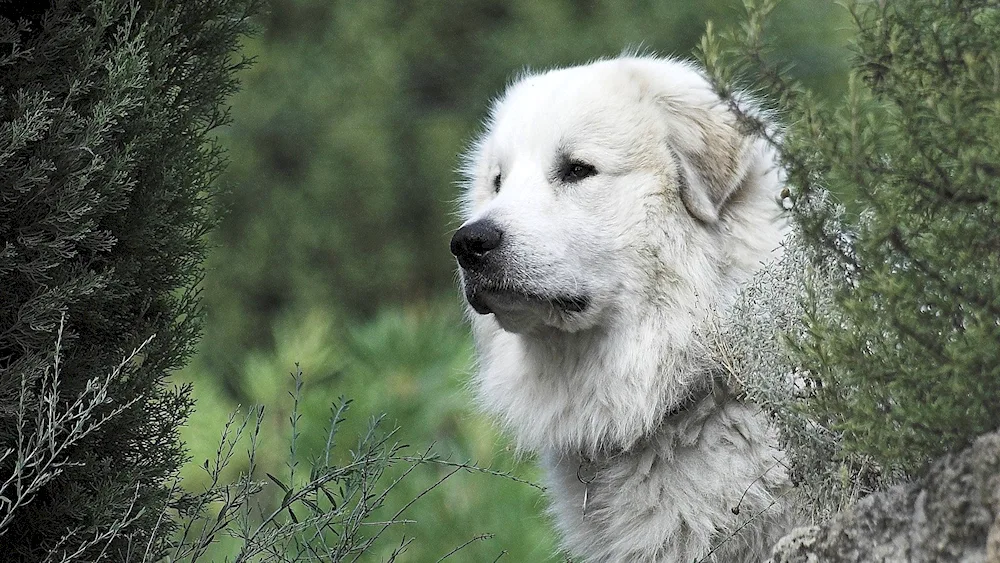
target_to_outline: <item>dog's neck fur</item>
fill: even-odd
[[[520,450],[565,452],[594,457],[608,451],[625,451],[660,427],[664,417],[711,383],[713,371],[695,339],[695,328],[718,303],[707,303],[703,296],[718,294],[716,280],[706,280],[705,287],[676,286],[671,302],[652,307],[643,302],[621,304],[616,311],[609,311],[610,322],[587,330],[570,333],[551,329],[524,336],[505,332],[487,317],[473,318],[481,369],[476,381],[481,405],[511,431]],[[632,320],[614,322],[631,315]],[[516,372],[509,371],[511,366],[519,366]]]
[[[781,451],[776,448],[775,436],[755,407],[733,400],[719,401],[711,394],[671,418],[623,453],[594,460],[563,452],[543,451],[542,456],[553,516],[566,548],[592,562],[626,561],[660,563],[685,561],[757,563],[765,559],[773,543],[787,531],[789,514],[782,496],[789,485]]]
[[[780,451],[764,417],[751,405],[745,405],[724,392],[704,393],[712,386],[713,372],[705,367],[693,334],[697,319],[689,308],[690,325],[674,334],[669,323],[655,331],[665,317],[651,316],[641,330],[616,329],[584,334],[563,334],[554,340],[525,338],[505,332],[492,336],[517,340],[517,363],[491,361],[488,355],[512,350],[509,346],[483,348],[484,365],[523,365],[519,373],[480,373],[480,399],[505,395],[509,402],[490,404],[513,431],[521,448],[538,452],[545,467],[552,513],[565,547],[589,561],[673,562],[678,561],[749,562],[762,561],[770,547],[787,528],[786,513],[780,495],[787,482]],[[608,398],[623,396],[620,386],[615,393],[601,394],[614,385],[629,385],[628,401],[611,403]],[[619,349],[623,353],[613,358],[589,355],[587,351]],[[656,335],[659,344],[641,341],[641,334]],[[594,345],[601,338],[616,339],[618,343]],[[545,353],[550,346],[557,346],[562,354]],[[617,370],[601,370],[615,359]]]
[[[648,449],[667,432],[664,428],[676,426],[689,412],[699,408],[703,404],[712,404],[717,407],[724,405],[732,398],[730,386],[722,372],[716,372],[711,376],[698,378],[687,391],[687,395],[665,413],[656,427],[625,448],[607,445],[599,448],[595,451],[561,452],[567,459],[580,459],[580,475],[589,471],[596,472],[605,467],[632,453]],[[587,484],[585,479],[580,477],[581,482]]]

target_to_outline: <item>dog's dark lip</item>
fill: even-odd
[[[467,292],[466,296],[467,300],[473,309],[477,314],[484,315],[489,314],[493,312],[482,298],[482,292]]]
[[[590,305],[590,297],[583,295],[571,295],[547,296],[529,292],[510,289],[501,289],[479,286],[466,288],[466,297],[469,303],[476,312],[483,315],[495,312],[489,303],[509,301],[531,302],[546,303],[565,313],[580,313],[586,310]]]

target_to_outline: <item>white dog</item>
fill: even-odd
[[[766,142],[743,135],[734,116],[692,65],[671,59],[626,57],[523,77],[494,104],[488,129],[468,155],[464,223],[452,240],[476,339],[479,364],[475,384],[482,407],[502,422],[521,448],[539,453],[547,472],[552,509],[567,550],[591,561],[637,562],[760,561],[783,530],[785,509],[779,495],[788,482],[774,435],[760,409],[728,396],[694,334],[711,310],[725,306],[738,289],[779,247],[783,231],[779,198],[782,180]]]

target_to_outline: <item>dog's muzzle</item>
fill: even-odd
[[[456,231],[451,240],[450,249],[461,267],[466,299],[478,314],[510,314],[515,311],[536,310],[540,308],[553,308],[563,313],[581,313],[589,307],[591,299],[582,295],[550,295],[530,289],[512,281],[519,277],[507,269],[511,266],[505,262],[509,259],[501,246],[505,237],[504,231],[495,222],[484,219],[467,224]]]

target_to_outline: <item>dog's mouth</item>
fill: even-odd
[[[550,296],[522,290],[489,288],[470,284],[466,286],[466,298],[474,310],[479,314],[486,314],[542,307],[551,307],[563,313],[582,313],[590,307],[590,297],[583,295],[560,295]]]

